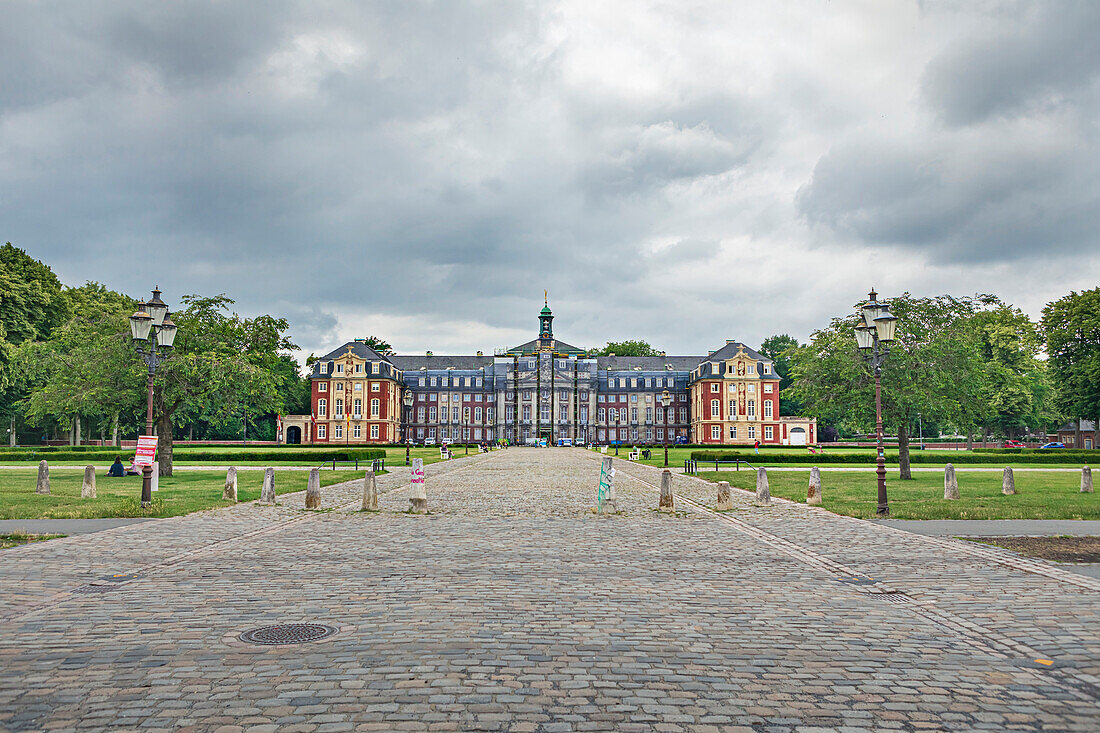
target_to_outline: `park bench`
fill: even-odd
[[[628,461],[635,461],[639,460],[640,456],[640,452],[636,449],[628,454]]]
[[[605,454],[609,451],[608,450],[607,446],[601,446],[600,449],[600,453]]]
[[[721,466],[728,466],[732,465],[736,471],[740,471],[740,465],[744,465],[753,470],[757,470],[747,461],[738,459],[736,460],[726,460],[702,461],[703,465],[708,467],[713,463],[715,471],[719,471]],[[689,474],[694,474],[698,472],[698,468],[700,461],[693,459],[686,459],[684,462],[684,473]]]
[[[449,450],[446,446],[440,446],[440,460],[448,460],[453,456]]]

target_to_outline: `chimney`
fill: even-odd
[[[482,357],[483,355],[483,351],[479,350],[476,353],[477,357]]]

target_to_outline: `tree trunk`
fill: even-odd
[[[82,442],[81,427],[81,423],[80,416],[76,415],[74,418],[74,445],[79,446]]]
[[[164,477],[171,477],[173,473],[173,435],[171,417],[162,411],[157,417],[156,424],[158,431],[158,446],[159,476]]]
[[[10,420],[9,443],[9,447],[16,447],[17,439],[15,427],[15,418],[13,415]]]
[[[910,460],[908,425],[905,421],[899,425],[898,432],[899,466],[899,478],[903,480],[912,480]]]
[[[119,439],[119,428],[118,413],[115,413],[113,420],[113,427],[112,440],[113,444],[116,448],[120,446]]]
[[[973,449],[973,434],[972,429],[968,428],[967,437],[967,450],[969,451]]]

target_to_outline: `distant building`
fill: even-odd
[[[1080,420],[1080,427],[1082,448],[1090,450],[1097,446],[1097,440],[1096,429],[1094,421],[1084,420]],[[1054,439],[1062,443],[1068,448],[1072,448],[1076,447],[1076,432],[1075,423],[1072,421],[1058,428]]]
[[[314,362],[312,376],[312,415],[285,416],[279,442],[317,444],[381,444],[401,442],[489,442],[500,439],[526,445],[538,441],[585,443],[685,443],[725,445],[803,445],[817,442],[815,419],[779,415],[779,378],[770,359],[734,340],[705,356],[589,356],[585,350],[554,339],[551,312],[547,303],[539,315],[539,338],[490,356],[400,355],[382,355],[359,340],[346,343]],[[410,408],[402,404],[406,390],[414,396]],[[667,411],[660,400],[666,390],[671,400]]]

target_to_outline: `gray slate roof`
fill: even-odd
[[[422,368],[429,370],[445,370],[449,368],[464,370],[475,370],[493,365],[494,360],[492,356],[437,355],[430,356],[422,355],[411,356],[395,355],[388,358],[395,366],[404,371],[418,371]]]
[[[743,347],[744,353],[751,359],[757,361],[771,362],[772,360],[740,342],[735,341],[727,344],[715,352],[705,357],[700,358],[700,362],[705,361],[720,361],[734,357],[737,353],[740,347]]]
[[[540,341],[536,339],[507,350],[509,354],[520,352],[524,353],[535,352],[539,350]],[[583,353],[587,350],[573,346],[557,339],[554,339],[554,350],[558,352],[564,352]]]
[[[632,371],[637,367],[644,371],[666,371],[666,364],[672,364],[672,371],[689,372],[697,366],[705,357],[693,356],[664,356],[648,357],[626,356],[599,356],[597,360],[598,370],[625,371]]]

